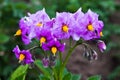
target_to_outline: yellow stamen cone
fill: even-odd
[[[42,25],[42,23],[40,22],[36,24],[37,27],[41,27]]]
[[[63,27],[62,25],[62,29],[64,32],[68,32],[68,27],[69,26],[65,25]]]
[[[51,50],[51,51],[55,57],[56,51],[57,53],[57,48],[56,47],[52,47]]]
[[[103,36],[103,34],[104,33],[100,32],[100,36]]]
[[[94,28],[91,24],[87,26],[87,29],[90,31],[94,31]]]
[[[14,36],[20,36],[22,33],[20,29],[18,29],[15,34]]]
[[[41,44],[46,42],[46,38],[45,37],[41,37],[40,40],[40,45],[43,45]]]
[[[25,55],[24,54],[20,54],[19,58],[19,62],[23,61],[25,59]]]

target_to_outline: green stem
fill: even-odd
[[[57,73],[55,69],[56,68],[52,68],[53,73],[54,77],[54,80],[58,80]]]
[[[77,46],[77,44],[76,44],[71,48],[69,49],[71,50],[69,50],[67,55],[63,63],[64,68],[65,67],[67,62],[68,62],[69,58],[72,53],[72,52]]]
[[[60,66],[62,65],[62,53],[60,51],[59,54]]]
[[[75,45],[72,47],[70,47],[69,52],[68,50],[67,56],[66,56],[64,61],[62,65],[61,65],[59,77],[59,80],[62,80],[62,74],[67,63],[73,51],[78,45],[82,44],[82,42],[84,41],[81,40],[77,41]]]
[[[34,49],[39,48],[39,46],[35,46],[29,49],[28,50],[30,51]]]
[[[66,65],[69,59],[70,55],[71,55],[73,50],[77,47],[77,44],[75,45],[71,48],[70,48],[66,57],[62,65],[61,66],[59,77],[59,80],[62,80],[62,74],[64,70],[64,68]]]
[[[69,46],[71,49],[72,45],[72,38],[70,38],[69,41]]]

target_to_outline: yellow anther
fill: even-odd
[[[92,24],[89,24],[87,27],[88,30],[90,31],[94,31],[94,26],[93,28]]]
[[[40,44],[45,43],[46,42],[46,38],[45,37],[41,37],[40,40]]]
[[[56,47],[52,47],[51,50],[51,51],[53,54],[54,56],[56,54],[57,50],[57,48]]]
[[[62,29],[64,32],[68,32],[68,26],[67,25],[63,25],[62,28]]]
[[[100,32],[100,36],[103,36],[103,34],[104,33]]]
[[[21,53],[19,57],[19,62],[23,61],[25,59],[25,55]]]
[[[14,36],[20,36],[22,33],[20,29],[18,29],[15,34]]]
[[[40,22],[36,24],[37,27],[41,27],[42,26],[42,22]]]

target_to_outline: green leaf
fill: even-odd
[[[0,43],[5,43],[9,41],[9,37],[8,36],[4,34],[0,34]]]
[[[35,60],[34,64],[35,62],[35,64],[40,70],[44,75],[50,79],[51,75],[50,72],[50,68],[45,68],[40,60]]]
[[[57,74],[58,76],[60,71],[61,65],[60,64],[60,60],[56,60],[56,64],[54,70],[55,76],[58,77]],[[62,78],[63,77],[67,74],[69,73],[65,67],[62,74]]]
[[[72,75],[70,74],[72,73],[70,73],[66,74],[63,78],[63,80],[71,80]]]
[[[72,75],[72,80],[80,80],[81,79],[81,75],[75,74]]]
[[[26,73],[20,76],[13,80],[25,80]],[[12,79],[11,78],[11,80],[12,80]]]
[[[99,75],[94,75],[96,76],[92,76],[87,79],[88,80],[101,80],[101,76]]]
[[[116,67],[118,68],[114,68],[116,69],[108,75],[108,80],[115,80],[116,77],[119,76],[120,72],[120,66]]]
[[[28,66],[29,65],[22,65],[18,67],[12,74],[10,80],[25,80],[26,70],[27,72]]]
[[[40,80],[51,80],[45,76],[41,74],[39,77]]]
[[[65,68],[63,72],[63,76],[64,76],[69,73],[67,69]]]
[[[59,74],[60,69],[61,65],[60,67],[60,62],[61,61],[57,60],[56,59],[55,70],[57,74],[58,76]]]

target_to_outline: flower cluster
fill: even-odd
[[[39,42],[40,47],[45,51],[49,51],[51,52],[53,56],[55,56],[57,52],[63,52],[65,49],[65,43],[60,42],[65,39],[69,39],[71,38],[76,41],[83,40],[85,41],[90,40],[99,39],[102,35],[103,37],[102,30],[104,25],[102,21],[98,19],[99,15],[91,11],[90,9],[85,13],[82,12],[81,7],[79,10],[74,13],[66,12],[56,13],[56,17],[51,19],[49,17],[45,11],[45,9],[39,11],[33,14],[28,13],[28,16],[23,17],[20,21],[19,24],[19,28],[16,33],[15,36],[21,36],[23,42],[27,45],[31,43],[32,41],[32,39],[37,39]],[[17,58],[20,62],[22,61],[26,64],[33,62],[32,56],[31,55],[29,51],[27,50],[20,51],[18,47],[18,46],[15,47],[13,51],[15,54]],[[105,45],[103,41],[99,40],[98,42],[98,46],[101,51],[105,50],[106,49]],[[43,60],[43,64],[46,66],[48,66],[49,61],[49,58],[44,58]],[[92,52],[94,56],[92,57],[96,56],[96,54],[94,50],[93,52]]]

